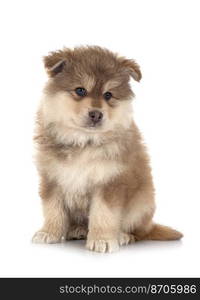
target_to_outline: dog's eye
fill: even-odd
[[[76,94],[79,96],[83,97],[87,95],[87,93],[86,89],[82,87],[79,87],[75,89]]]
[[[108,101],[109,100],[112,98],[112,93],[110,92],[105,92],[103,95],[104,99]]]

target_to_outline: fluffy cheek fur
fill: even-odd
[[[132,118],[132,105],[130,100],[122,101],[118,101],[114,107],[110,107],[106,102],[102,100],[102,108],[95,108],[92,102],[92,99],[86,97],[86,98],[79,101],[74,100],[71,95],[70,95],[65,92],[59,92],[55,94],[50,96],[45,94],[42,99],[42,111],[44,119],[45,125],[52,123],[60,124],[65,127],[77,128],[88,131],[107,131],[112,130],[118,127],[122,127],[126,129],[130,126]],[[104,115],[102,125],[97,128],[91,128],[87,126],[88,112],[97,109],[102,111]]]

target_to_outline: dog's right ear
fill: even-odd
[[[62,51],[55,51],[57,52],[52,52],[47,56],[45,56],[43,60],[44,60],[44,64],[45,68],[46,69],[49,76],[52,77],[56,76],[59,73],[63,71],[64,67],[66,62]]]

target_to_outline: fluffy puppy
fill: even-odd
[[[81,47],[71,50],[67,48],[50,54],[43,59],[49,78],[44,90],[43,96],[38,112],[36,142],[38,146],[37,161],[37,167],[41,178],[40,193],[42,200],[45,220],[42,228],[33,237],[33,242],[44,243],[57,243],[64,239],[86,239],[86,245],[87,249],[99,252],[110,252],[118,250],[119,246],[139,240],[176,240],[182,237],[181,233],[168,227],[155,224],[152,220],[155,211],[154,190],[148,156],[143,145],[140,134],[132,118],[132,99],[134,95],[129,84],[130,77],[137,81],[141,80],[141,73],[138,64],[133,60],[127,59],[102,48],[94,46],[95,47]]]

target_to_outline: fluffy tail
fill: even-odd
[[[136,240],[163,240],[161,241],[170,240],[178,240],[182,238],[183,236],[183,234],[167,226],[156,224],[154,224],[150,231],[148,233],[144,234],[138,232],[138,235],[136,232]]]

